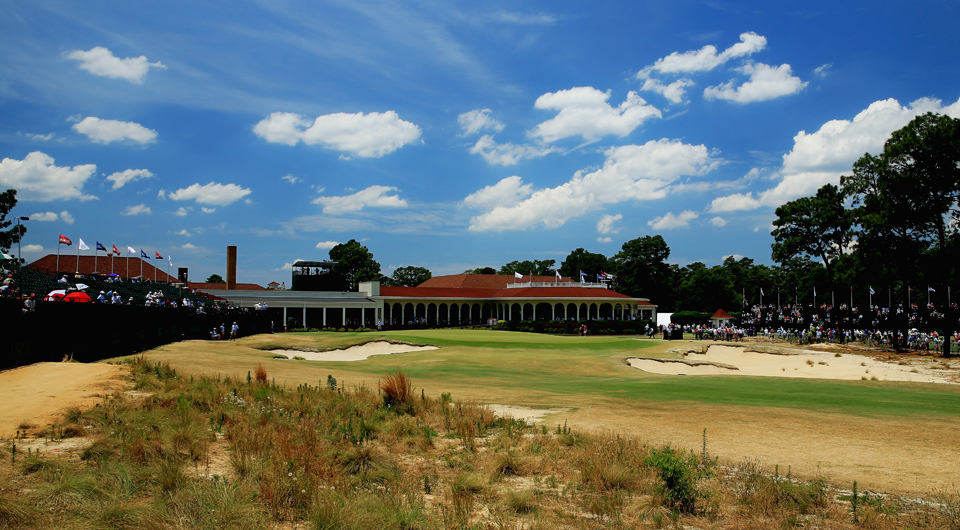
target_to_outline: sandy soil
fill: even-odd
[[[312,361],[335,361],[339,362],[364,360],[374,355],[385,355],[438,349],[434,346],[425,346],[383,341],[373,341],[360,345],[354,346],[349,348],[324,351],[305,351],[280,349],[270,350],[271,353],[282,355],[292,358],[296,356]]]
[[[738,375],[848,380],[875,379],[886,381],[904,381],[948,384],[953,383],[954,375],[950,372],[934,368],[920,361],[910,364],[901,365],[882,361],[869,356],[845,353],[838,358],[835,353],[807,350],[778,350],[774,353],[752,351],[748,348],[728,345],[710,345],[704,354],[690,353],[683,359],[628,358],[627,362],[632,366],[647,372],[665,375]]]
[[[128,372],[124,367],[106,364],[54,363],[40,363],[16,369],[0,372],[0,389],[7,398],[0,401],[0,438],[11,438],[27,424],[33,430],[47,428],[69,407],[77,406],[83,408],[92,406],[103,397],[125,386],[124,378]]]
[[[531,423],[541,423],[547,415],[561,413],[570,411],[570,408],[548,409],[519,406],[495,404],[490,404],[486,406],[499,417],[507,417],[522,420]]]

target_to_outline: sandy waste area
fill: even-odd
[[[269,350],[274,354],[287,356],[288,358],[301,357],[305,360],[318,361],[329,361],[344,362],[364,360],[374,355],[385,355],[401,353],[435,350],[437,347],[388,342],[389,341],[374,341],[343,349],[323,351],[308,351],[281,349]]]
[[[568,412],[572,409],[566,408],[562,408],[548,409],[509,405],[495,404],[488,404],[487,407],[499,417],[507,417],[532,423],[541,423],[547,415],[558,413]]]
[[[627,358],[628,365],[647,372],[665,375],[737,375],[848,380],[875,379],[885,381],[902,381],[949,384],[957,384],[955,373],[936,368],[931,361],[918,360],[902,364],[895,364],[877,360],[871,357],[844,352],[838,357],[835,353],[806,350],[795,350],[785,349],[775,353],[752,351],[744,347],[724,345],[709,345],[705,353],[690,352],[680,359]]]

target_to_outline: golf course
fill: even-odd
[[[629,366],[627,358],[682,359],[684,350],[706,349],[707,343],[610,336],[575,337],[467,329],[345,333],[294,333],[250,336],[236,341],[189,341],[162,346],[143,355],[152,362],[167,363],[181,374],[245,378],[261,363],[274,383],[292,389],[302,384],[323,386],[330,376],[344,388],[376,388],[382,377],[401,371],[411,379],[417,395],[451,394],[453,399],[481,404],[521,419],[535,419],[552,429],[562,424],[581,431],[623,434],[646,441],[700,450],[705,438],[711,453],[730,463],[753,458],[765,466],[791,470],[794,476],[810,478],[820,476],[837,485],[857,483],[873,491],[919,495],[957,486],[955,439],[960,429],[960,389],[959,385],[878,380],[867,372],[861,380],[832,380],[828,362],[822,362],[823,378],[768,377],[739,375],[657,375]],[[322,358],[322,352],[381,342],[436,347],[428,350],[364,356],[348,361],[307,360]],[[933,358],[902,358],[884,352],[887,364],[936,368],[956,380],[956,369]],[[857,353],[839,349],[829,357],[849,357]],[[879,354],[864,355],[864,367]]]

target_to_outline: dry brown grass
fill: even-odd
[[[267,373],[264,367],[261,362],[257,367],[255,371],[255,379],[257,383],[266,385],[267,381]]]
[[[408,376],[402,371],[397,371],[396,373],[385,376],[379,381],[379,387],[383,394],[384,403],[386,406],[406,410],[410,403],[412,398],[413,390],[412,383]]]

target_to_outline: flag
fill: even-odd
[[[814,297],[816,297],[816,289],[814,286],[813,293]]]
[[[129,246],[128,247],[128,255],[131,254],[135,254],[136,252],[137,251],[133,248]]]
[[[560,273],[559,272],[559,271],[555,271],[556,277],[559,281],[562,277]]]
[[[523,275],[521,273],[517,272],[515,272],[515,278],[519,279],[523,279]]]
[[[601,274],[597,274],[597,279],[600,280],[604,279],[604,278]]]
[[[82,238],[79,238],[79,243],[78,250],[89,250],[89,247],[83,242]]]
[[[931,287],[928,286],[928,291],[933,292],[935,292],[935,289]]]
[[[875,293],[875,292],[871,285],[869,288],[869,291],[870,295],[874,295]]]
[[[149,257],[142,249],[140,251],[142,259],[143,258],[149,259]]]
[[[160,252],[155,251],[156,256],[155,259],[163,259],[163,257],[158,253]]]
[[[584,283],[584,279],[586,275],[584,272],[585,271],[580,270],[579,272],[580,276],[580,283]]]
[[[114,245],[113,246],[113,253],[117,255],[121,255],[121,253],[119,249]]]
[[[96,249],[97,251],[101,251],[108,252],[106,248],[98,241],[96,243]]]
[[[72,245],[72,241],[64,235],[60,234],[59,237],[59,243],[57,244],[64,244],[69,246]]]
[[[763,296],[764,294],[764,292],[761,286],[760,291],[760,295]]]
[[[172,266],[172,255],[168,254],[168,265],[171,266]]]

